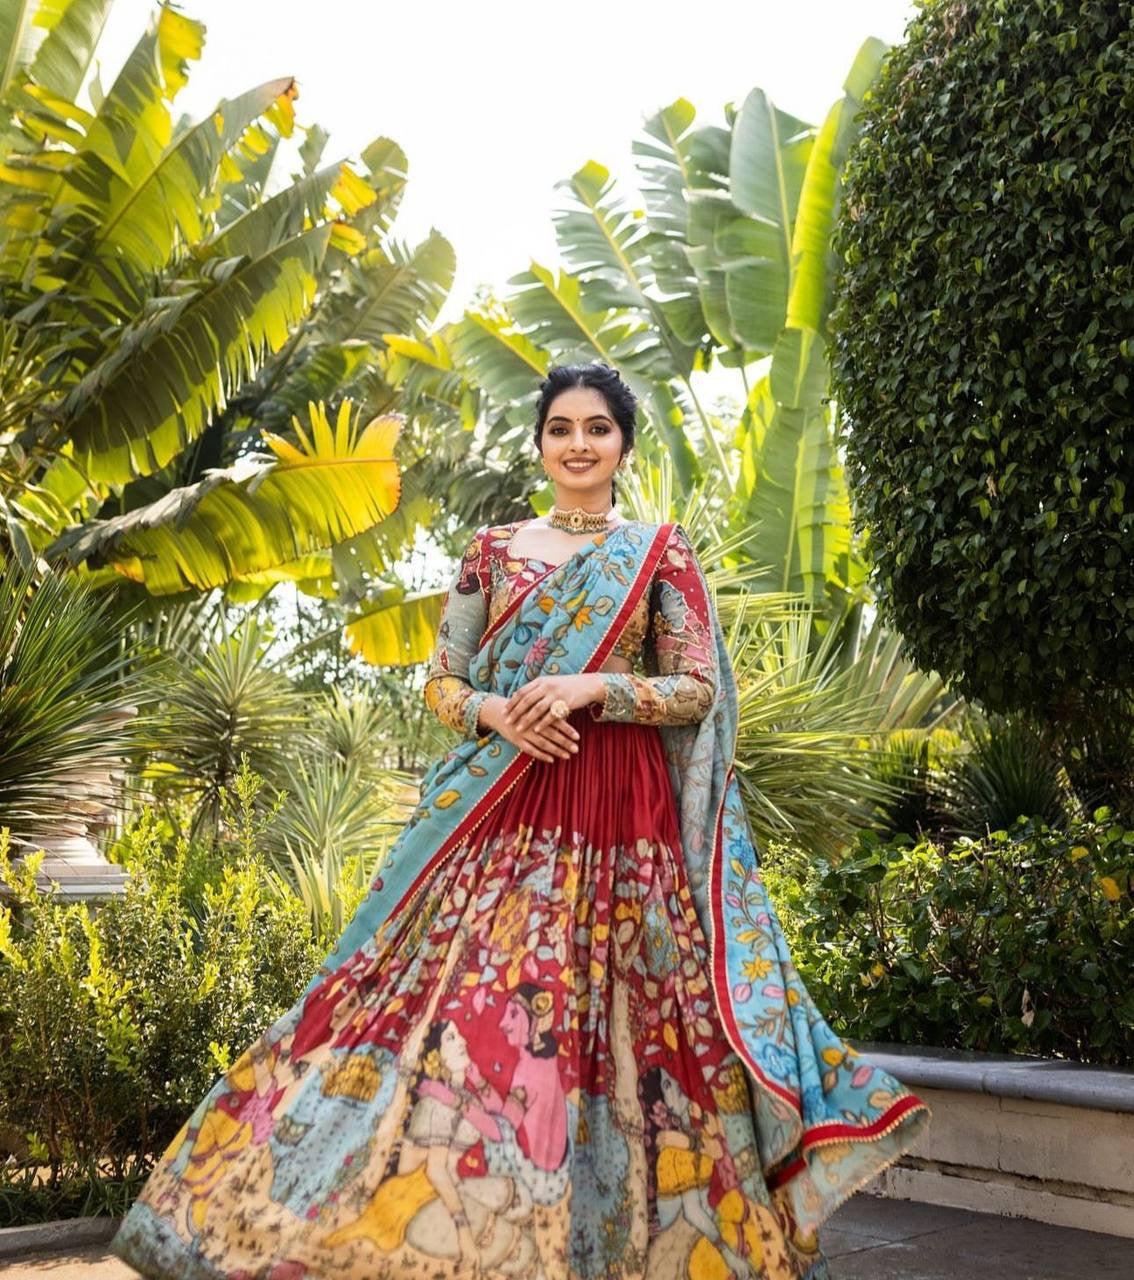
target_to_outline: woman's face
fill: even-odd
[[[662,1097],[667,1107],[675,1114],[682,1114],[688,1102],[680,1087],[671,1075],[662,1069],[660,1082]]]
[[[504,1033],[506,1041],[511,1047],[522,1048],[527,1046],[530,1028],[530,1018],[526,1011],[514,1001],[510,999],[505,1006],[500,1023],[501,1028]]]
[[[470,1061],[466,1042],[454,1024],[449,1021],[442,1032],[439,1041],[439,1054],[443,1067],[452,1075],[462,1075],[469,1065]]]
[[[540,437],[540,448],[548,478],[557,486],[557,505],[578,505],[590,498],[609,498],[611,480],[617,468],[622,448],[622,433],[601,392],[589,387],[574,387],[560,392],[550,404]]]

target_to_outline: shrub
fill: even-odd
[[[21,1158],[0,1166],[0,1225],[79,1212],[113,1211],[128,1200],[155,1153],[160,1153],[223,1068],[296,1001],[320,960],[303,902],[268,891],[263,863],[244,844],[222,865],[211,852],[181,843],[165,851],[153,818],[143,817],[118,853],[133,875],[124,894],[93,910],[85,903],[64,904],[38,893],[33,882],[39,854],[13,868],[5,840],[0,841],[0,879],[12,901],[0,913],[0,1125]]]
[[[914,661],[995,710],[1032,708],[1067,725],[1099,712],[1101,691],[1134,688],[1134,398],[1130,393],[1134,340],[1134,41],[1129,5],[1106,0],[926,0],[867,97],[859,140],[849,158],[835,246],[842,259],[833,316],[833,387],[848,423],[847,463],[859,521],[867,527],[883,615],[904,635]]]
[[[1030,820],[979,841],[960,839],[948,845],[902,839],[886,845],[864,832],[854,850],[839,863],[811,859],[791,847],[772,848],[765,857],[765,874],[803,979],[839,1034],[866,1039],[990,1051],[1034,1053],[1108,1064],[1127,1064],[1134,1056],[1134,910],[1134,835],[1101,810],[1062,833]]]

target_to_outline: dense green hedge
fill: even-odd
[[[920,666],[940,671],[957,690],[999,709],[1032,707],[1059,716],[1105,687],[1134,688],[1134,108],[1134,25],[1130,3],[1103,0],[926,0],[866,101],[860,137],[849,158],[835,246],[842,259],[833,318],[833,387],[846,417],[848,470],[859,519],[867,527],[881,606]]]
[[[770,850],[763,868],[798,967],[817,1004],[840,1033],[855,1038],[978,1050],[1052,1055],[1098,1063],[1130,1065],[1134,1051],[1134,832],[1112,822],[1101,809],[1092,821],[1075,823],[1064,833],[1028,821],[979,841],[960,839],[948,845],[904,840],[883,844],[867,833],[853,852],[836,864],[788,849]]]
[[[34,861],[13,869],[0,832],[0,879],[11,895],[0,907],[0,1137],[18,1158],[5,1163],[0,1145],[0,1226],[87,1213],[124,1211],[154,1155],[161,1152],[222,1070],[297,999],[323,955],[312,941],[308,913],[299,898],[278,898],[268,892],[260,860],[243,850],[230,863],[197,846],[165,849],[154,825],[145,822],[130,836],[122,858],[134,874],[124,895],[92,910],[82,903],[63,904],[38,894],[33,881]],[[47,1180],[33,1187],[36,1169]]]

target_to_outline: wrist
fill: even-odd
[[[475,691],[466,697],[461,709],[461,718],[465,736],[474,739],[481,735],[481,713],[483,705],[489,695],[482,691]]]
[[[497,694],[488,694],[482,701],[478,710],[478,723],[483,731],[499,732],[503,710],[507,703],[507,699]]]
[[[607,685],[602,672],[593,672],[588,674],[587,700],[588,704],[597,704],[600,708],[605,701]]]

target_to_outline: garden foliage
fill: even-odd
[[[0,911],[0,1141],[17,1159],[0,1165],[0,1224],[104,1211],[121,1212],[155,1154],[160,1153],[222,1070],[296,1000],[320,960],[303,901],[271,892],[258,856],[247,847],[217,855],[204,844],[164,849],[158,826],[145,818],[126,840],[120,855],[133,874],[124,895],[93,909],[87,903],[63,903],[40,894],[33,883],[38,854],[14,868],[0,837],[0,884],[6,886],[8,902]]]
[[[852,852],[838,862],[811,858],[787,847],[771,850],[765,859],[765,876],[779,906],[793,956],[811,993],[839,1034],[864,1040],[1047,1055],[1122,1066],[1134,1059],[1134,913],[1130,908],[1134,877],[1134,834],[1101,810],[1061,832],[1029,819],[977,841],[963,837],[948,844],[902,837],[888,844],[865,832]]]
[[[904,635],[914,661],[993,709],[1033,708],[1051,720],[1089,714],[1099,690],[1134,688],[1134,166],[1134,32],[1129,4],[1107,0],[1031,0],[1026,4],[964,0],[927,0],[869,93],[845,176],[843,208],[834,243],[843,260],[833,318],[833,386],[848,422],[847,463],[859,518],[867,528],[884,617]]]

